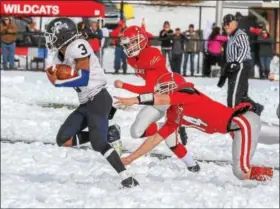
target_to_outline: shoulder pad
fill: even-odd
[[[143,54],[145,58],[146,62],[149,62],[149,66],[153,68],[154,67],[161,66],[161,65],[165,66],[166,60],[165,62],[165,58],[161,53],[159,49],[151,47],[147,48],[143,51]]]
[[[90,56],[93,52],[93,51],[90,45],[87,40],[82,39],[78,39],[76,40],[75,40],[68,45],[65,54],[65,58],[75,59],[82,58]]]

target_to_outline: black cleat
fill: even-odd
[[[129,188],[134,187],[139,185],[138,181],[136,180],[132,177],[128,177],[128,178],[123,180],[121,183],[123,186]]]
[[[187,167],[190,172],[195,172],[193,173],[198,172],[200,171],[200,167],[198,163],[196,161],[196,165],[195,166]]]
[[[108,143],[113,143],[115,141],[119,140],[121,137],[121,133],[120,126],[116,124],[109,126],[108,131],[107,139]]]
[[[253,110],[256,114],[260,116],[264,108],[264,106],[258,103],[255,103],[253,106]]]
[[[260,116],[264,108],[264,106],[254,101],[250,98],[248,96],[244,98],[243,97],[242,102],[246,102],[251,103],[251,104],[253,107],[252,111],[258,115]]]
[[[180,127],[179,130],[179,134],[183,145],[186,145],[187,143],[188,137],[184,127]]]

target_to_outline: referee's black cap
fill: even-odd
[[[236,21],[236,17],[235,16],[231,14],[228,14],[224,16],[223,19],[223,26],[230,24],[232,21]]]

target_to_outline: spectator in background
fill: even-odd
[[[100,62],[102,67],[103,67],[103,63],[104,51],[107,47],[108,49],[109,43],[109,31],[107,27],[105,27],[104,19],[103,18],[99,18],[97,21],[99,26],[99,28],[101,28],[103,36],[102,40],[101,41],[101,57]]]
[[[90,39],[89,41],[91,45],[96,56],[98,57],[100,63],[101,46],[101,41],[103,37],[102,30],[100,29],[98,24],[97,21],[93,21],[91,25],[90,31],[91,30],[90,34],[88,34]]]
[[[79,33],[81,33],[83,37],[87,40],[88,40],[90,33],[91,35],[91,30],[86,26],[84,22],[80,22],[80,24],[79,22],[77,26]]]
[[[121,69],[121,61],[122,63],[123,74],[127,74],[127,58],[125,53],[121,45],[120,44],[120,38],[123,34],[123,32],[126,28],[126,24],[124,21],[120,20],[118,25],[116,29],[114,29],[111,33],[113,47],[115,48],[115,55],[114,64],[115,74],[118,74],[120,69]]]
[[[167,54],[168,58],[168,59],[171,66],[172,58],[172,41],[173,31],[170,27],[170,23],[167,21],[165,21],[163,27],[163,28],[160,32],[159,36],[161,43],[161,48],[162,54],[166,57]]]
[[[177,73],[180,74],[181,74],[181,69],[182,59],[184,51],[184,36],[181,32],[180,28],[176,28],[175,33],[172,38],[173,39],[172,50],[172,56],[171,67],[172,71]]]
[[[188,59],[190,56],[190,68],[191,76],[195,75],[194,74],[194,60],[195,54],[199,51],[198,40],[192,40],[195,39],[199,39],[199,35],[198,34],[194,29],[194,25],[192,24],[189,25],[189,30],[185,31],[183,34],[187,41],[183,42],[185,43],[184,52],[184,56],[183,71],[183,75],[185,76],[187,75],[186,71],[187,67]]]
[[[262,30],[263,26],[260,24],[258,24],[255,16],[250,16],[249,15],[248,20],[253,23],[249,29],[249,32],[247,32],[248,38],[249,38],[252,61],[252,68],[250,72],[250,77],[254,77],[255,69],[255,65],[259,66],[259,71],[261,75],[261,70],[259,56],[258,57],[259,51],[257,40]]]
[[[221,35],[221,31],[220,27],[214,27],[208,39],[207,52],[208,50],[209,55],[208,55],[211,62],[211,66],[212,65],[218,64],[222,69],[223,65],[222,61],[223,59],[223,44],[228,40],[227,36]]]
[[[154,37],[153,34],[152,34],[148,32],[147,31],[146,29],[145,18],[142,18],[141,25],[140,27],[146,32],[146,35],[149,40],[148,39],[148,44],[146,45],[151,46],[152,44],[152,40],[150,40]]]
[[[273,41],[267,30],[264,29],[258,37],[259,45],[259,55],[261,66],[261,71],[260,78],[268,78],[268,76],[270,72],[270,64],[273,57]]]
[[[30,34],[32,35],[26,35],[24,39],[26,44],[30,44],[31,46],[42,47],[38,45],[40,44],[38,43],[42,44],[42,42],[40,42],[40,35]],[[32,19],[32,22],[29,22],[26,29],[27,32],[38,32],[41,31],[36,28],[36,21],[35,23]]]
[[[0,32],[4,34],[1,34],[1,51],[3,58],[3,68],[4,70],[8,70],[8,66],[7,65],[9,60],[9,69],[15,69],[14,66],[15,51],[16,43],[15,45],[16,39],[17,28],[16,24],[12,23],[12,21],[10,17],[5,17],[4,16],[3,21],[0,26]]]
[[[212,21],[207,21],[207,24],[205,29],[204,30],[203,37],[205,41],[205,43],[203,45],[203,63],[203,70],[202,74],[204,78],[204,76],[210,77],[211,71],[211,62],[208,50],[208,43],[207,41],[214,27],[216,27],[216,23]]]

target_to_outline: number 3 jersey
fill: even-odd
[[[52,64],[65,64],[69,65],[76,70],[75,60],[81,58],[89,57],[89,78],[88,85],[83,87],[78,87],[74,88],[78,94],[79,102],[82,104],[86,103],[87,101],[91,99],[103,89],[107,83],[105,74],[103,68],[101,67],[98,59],[94,53],[91,47],[87,41],[83,39],[76,39],[67,46],[64,57],[61,53],[57,52],[54,57]],[[87,70],[86,68],[82,70]]]
[[[215,133],[221,133],[223,134],[228,132],[229,125],[235,113],[243,108],[248,108],[248,103],[242,103],[234,108],[230,108],[220,103],[213,100],[207,96],[197,91],[197,93],[192,94],[176,92],[170,95],[170,102],[171,106],[167,109],[167,118],[166,122],[163,127],[159,130],[159,134],[164,138],[166,138],[178,128],[182,125],[193,128],[198,129],[202,131],[210,134]]]

